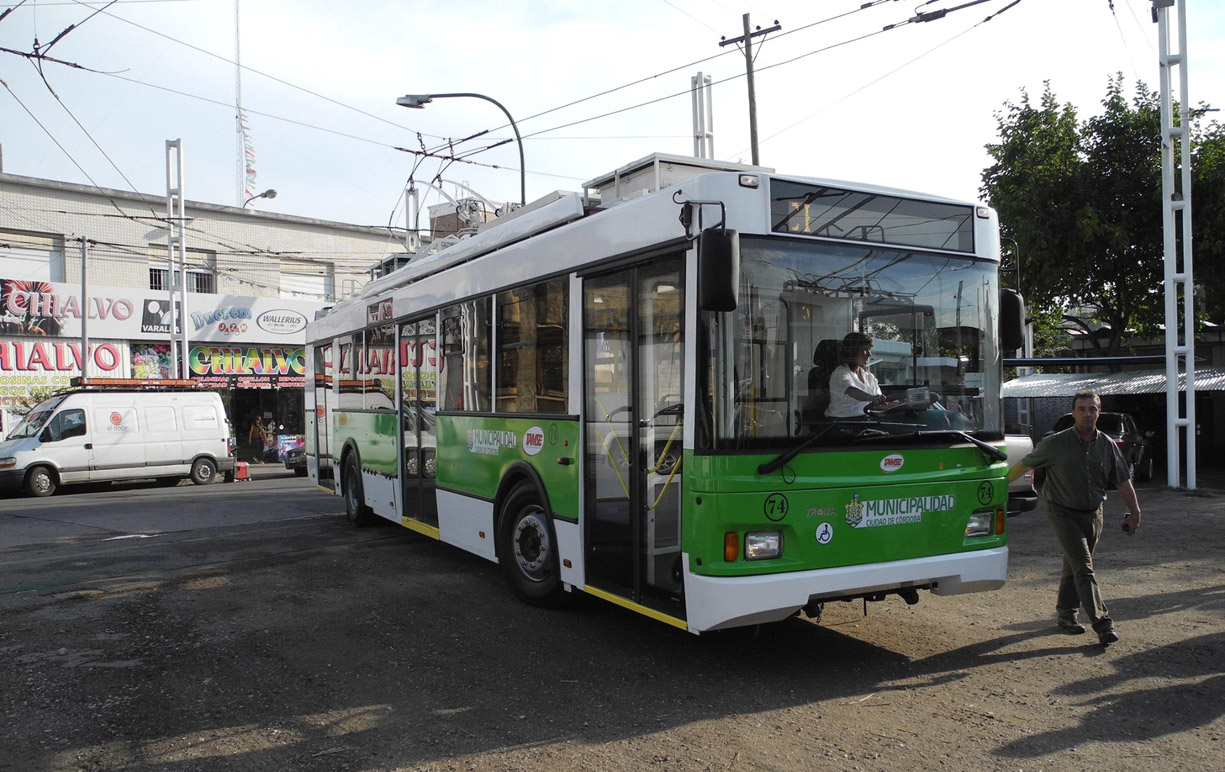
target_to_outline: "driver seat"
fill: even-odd
[[[806,422],[823,420],[830,401],[829,386],[829,379],[838,362],[839,340],[821,340],[816,347],[813,356],[813,366],[808,373],[808,395],[801,412],[801,419]]]

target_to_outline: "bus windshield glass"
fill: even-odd
[[[741,242],[740,293],[736,312],[705,314],[698,366],[701,410],[697,446],[717,450],[784,449],[805,438],[817,446],[872,440],[921,443],[966,432],[980,439],[996,439],[1001,435],[997,267],[992,261],[912,250],[792,240],[744,237]],[[868,402],[845,390],[855,381],[883,396]],[[861,375],[864,365],[877,384]],[[858,381],[846,380],[852,369]]]
[[[773,180],[771,184],[771,219],[773,232],[802,234],[835,239],[974,253],[974,209],[969,205],[911,199],[877,193],[845,190],[828,186]]]

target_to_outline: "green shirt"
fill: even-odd
[[[1108,436],[1096,430],[1093,439],[1084,441],[1074,425],[1042,440],[1020,463],[1032,468],[1044,468],[1047,476],[1042,490],[1048,503],[1075,510],[1096,510],[1105,499],[1107,489],[1131,479],[1130,471],[1120,452]]]

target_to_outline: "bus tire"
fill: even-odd
[[[520,484],[511,491],[503,504],[499,526],[499,563],[508,582],[520,599],[529,604],[549,608],[556,608],[565,605],[571,595],[565,591],[560,575],[557,541],[549,517],[532,486]]]
[[[367,527],[373,523],[373,512],[364,502],[364,493],[360,470],[355,454],[349,454],[345,459],[341,480],[346,516],[350,523],[357,527]]]
[[[56,477],[47,466],[36,466],[26,475],[24,487],[27,493],[34,497],[45,497],[53,495],[57,488]]]
[[[193,462],[190,472],[190,478],[192,482],[197,485],[204,485],[214,483],[216,475],[216,468],[212,461],[206,458],[200,458]]]

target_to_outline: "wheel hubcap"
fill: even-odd
[[[547,578],[551,551],[548,528],[542,511],[537,508],[533,508],[521,516],[516,523],[512,537],[516,562],[523,574],[533,581],[541,581]]]

